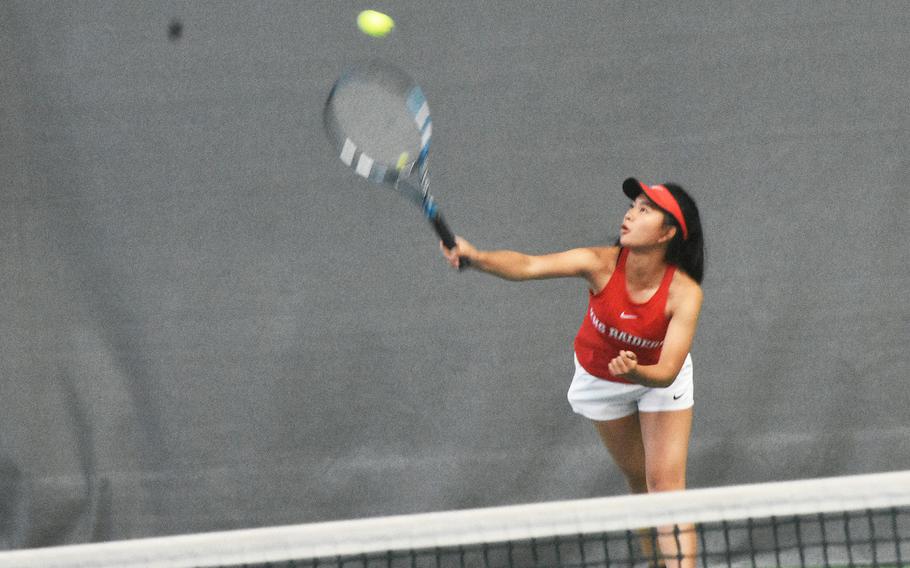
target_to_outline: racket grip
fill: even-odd
[[[435,216],[431,219],[431,223],[435,231],[447,249],[451,249],[455,247],[456,243],[454,235],[443,218],[441,213],[437,212]],[[463,269],[470,265],[469,259],[462,257],[460,260],[460,264],[459,269]]]
[[[454,235],[443,218],[441,213],[437,213],[433,218],[431,222],[435,231],[447,249],[451,249],[455,247],[456,243]]]

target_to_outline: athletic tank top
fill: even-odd
[[[627,292],[625,266],[628,250],[621,249],[615,270],[604,289],[596,294],[589,291],[589,303],[587,311],[574,342],[575,353],[580,365],[591,375],[610,381],[628,384],[633,382],[611,375],[607,364],[619,354],[620,350],[632,351],[636,354],[639,365],[652,365],[658,363],[669,321],[665,313],[669,287],[676,269],[673,265],[668,266],[658,290],[647,302],[639,304],[632,302]]]

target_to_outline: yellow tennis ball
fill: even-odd
[[[400,155],[396,165],[396,170],[400,171],[407,165],[409,158],[409,153],[405,151]]]
[[[365,10],[360,12],[357,18],[357,24],[362,32],[373,37],[383,37],[389,34],[392,30],[394,26],[394,21],[387,14],[372,10]]]

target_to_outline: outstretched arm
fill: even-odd
[[[564,277],[583,277],[590,280],[592,274],[599,270],[602,263],[601,255],[591,248],[579,248],[557,253],[542,255],[531,255],[509,250],[481,251],[462,238],[456,236],[456,246],[451,249],[442,248],[444,254],[452,266],[458,267],[461,259],[467,259],[470,263],[470,267],[509,280],[525,280]]]

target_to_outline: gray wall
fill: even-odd
[[[700,203],[709,245],[705,308],[695,346],[697,405],[689,484],[707,486],[910,468],[907,380],[910,319],[908,235],[910,5],[905,2],[597,2],[562,3],[409,1],[373,4],[397,18],[398,28],[384,41],[362,36],[352,24],[360,2],[285,2],[3,2],[0,7],[0,519],[1,546],[20,547],[624,493],[624,484],[586,420],[572,414],[563,397],[572,373],[572,340],[587,303],[583,281],[562,280],[517,284],[447,269],[420,214],[395,195],[354,178],[333,155],[321,130],[321,106],[329,86],[344,65],[374,54],[398,63],[422,82],[434,113],[434,188],[454,228],[481,246],[543,252],[612,241],[626,204],[618,186],[626,175],[684,184]],[[177,16],[185,25],[183,39],[169,42],[165,28]]]

